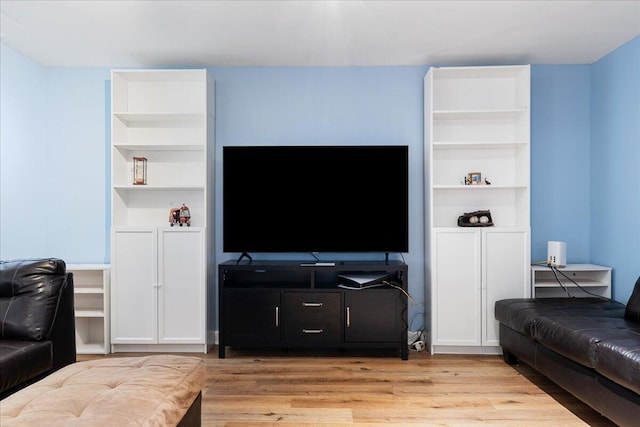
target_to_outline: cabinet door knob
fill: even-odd
[[[301,304],[305,307],[319,307],[323,306],[323,303],[317,303],[305,302]]]
[[[323,333],[323,329],[303,329],[302,332],[306,334],[318,334]]]

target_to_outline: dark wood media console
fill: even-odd
[[[407,265],[399,261],[380,262],[370,261],[349,261],[319,264],[284,261],[257,261],[241,263],[228,261],[219,265],[219,358],[225,358],[226,346],[249,348],[279,347],[284,348],[398,348],[403,360],[408,360],[407,331]],[[372,273],[389,274],[386,285],[354,290],[340,288],[339,284],[350,285],[341,275],[359,275]]]

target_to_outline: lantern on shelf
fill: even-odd
[[[133,185],[147,185],[147,158],[143,157],[133,157],[134,169],[134,174]]]

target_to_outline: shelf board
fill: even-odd
[[[515,117],[529,112],[529,109],[521,109],[488,110],[434,110],[432,113],[433,119],[487,119],[496,118]]]
[[[192,144],[138,144],[118,143],[114,143],[114,147],[121,150],[132,151],[205,151],[205,145],[196,143]]]
[[[455,184],[453,185],[434,185],[431,187],[435,190],[452,190],[475,191],[481,191],[504,190],[504,189],[511,190],[524,190],[528,188],[527,186],[523,185],[469,185]]]
[[[76,353],[79,354],[102,354],[106,353],[104,344],[100,343],[78,343]]]
[[[597,281],[588,281],[581,279],[575,281],[582,287],[608,287],[609,285],[605,283]],[[537,281],[534,283],[534,287],[539,288],[558,288],[561,286],[555,281],[548,281]],[[575,284],[565,280],[562,280],[562,284],[566,287],[573,287],[573,288],[577,287]]]
[[[113,188],[118,191],[144,192],[159,191],[204,191],[204,186],[200,185],[161,186],[155,185],[114,185]]]
[[[109,264],[66,264],[66,267],[68,271],[72,271],[76,270],[81,271],[96,271],[109,270],[110,266]]]
[[[75,317],[78,318],[84,318],[88,317],[93,318],[104,318],[105,314],[103,310],[93,309],[94,310],[86,309],[82,309],[76,308],[75,311]]]
[[[89,287],[75,287],[74,289],[74,293],[77,294],[104,294],[104,289],[96,287],[91,288]]]
[[[484,226],[466,227],[462,227],[455,225],[446,225],[444,226],[440,225],[436,225],[432,227],[434,231],[440,231],[459,232],[461,231],[472,232],[483,229],[488,229],[502,231],[514,231],[512,230],[522,231],[529,228],[526,226],[513,225],[505,226],[498,225],[482,227]]]
[[[205,114],[203,113],[183,113],[177,112],[173,113],[139,112],[114,112],[113,115],[126,123],[145,122],[165,122],[188,123],[193,123],[204,122]]]
[[[525,141],[446,141],[441,141],[437,142],[432,142],[433,150],[467,149],[496,149],[511,148],[526,147],[529,143]]]
[[[202,82],[206,82],[206,74],[204,69],[120,69],[114,69],[111,73],[117,76],[128,82]]]
[[[564,267],[558,268],[558,271],[567,272],[607,272],[611,270],[611,267],[602,266],[593,264],[568,264]],[[533,264],[532,269],[536,271],[551,272],[550,268],[545,265]]]
[[[433,78],[435,82],[440,80],[463,79],[476,79],[480,81],[487,79],[494,79],[498,78],[505,79],[515,79],[521,76],[524,72],[529,70],[529,65],[503,65],[499,66],[464,66],[466,67],[455,66],[433,67]]]

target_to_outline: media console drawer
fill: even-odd
[[[325,343],[341,341],[341,294],[337,292],[284,292],[284,305],[286,316],[284,320],[286,341],[294,344],[298,343],[321,342]]]

